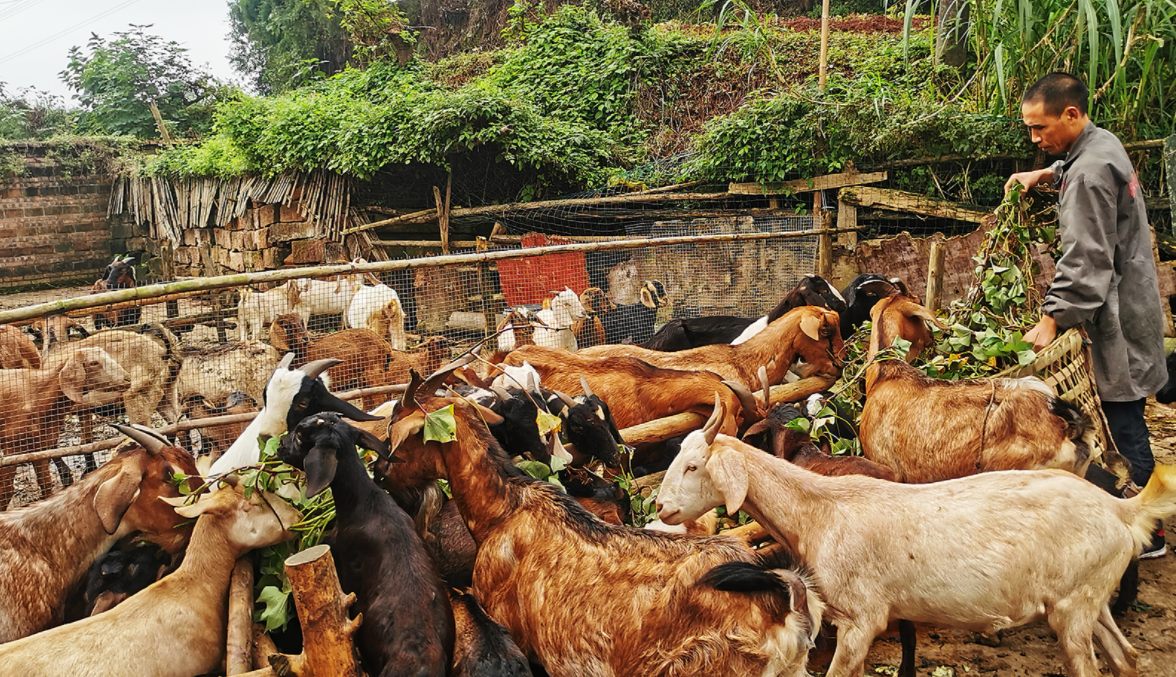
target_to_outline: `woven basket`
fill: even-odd
[[[1127,465],[1115,447],[1101,405],[1094,376],[1088,336],[1081,327],[1073,327],[1063,333],[1038,354],[1031,364],[1011,368],[1000,373],[997,377],[1012,378],[1035,376],[1041,379],[1055,391],[1060,399],[1076,406],[1096,424],[1095,448],[1091,450],[1093,462],[1102,459],[1102,464],[1124,479],[1127,474]]]

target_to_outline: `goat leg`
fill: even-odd
[[[63,489],[71,486],[74,480],[73,472],[62,456],[52,459],[57,469],[60,481]]]
[[[899,677],[915,677],[915,668],[916,642],[917,638],[915,625],[912,621],[906,620],[899,620],[898,625],[902,653],[901,660],[898,672]]]
[[[1098,623],[1094,626],[1094,638],[1100,647],[1114,677],[1134,677],[1138,676],[1137,665],[1138,652],[1132,647],[1115,622],[1108,605],[1104,605],[1100,612]]]
[[[1139,589],[1139,559],[1133,559],[1124,572],[1121,578],[1117,596],[1114,603],[1110,608],[1113,615],[1122,615],[1136,601]]]

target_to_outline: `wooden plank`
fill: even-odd
[[[837,228],[840,232],[837,239],[837,244],[851,248],[851,249],[857,245],[858,235],[856,231],[851,231],[848,229],[856,229],[858,220],[857,207],[839,200],[837,214]]]
[[[845,187],[839,193],[839,201],[862,207],[877,207],[894,211],[915,213],[925,216],[945,218],[975,223],[982,223],[984,219],[990,216],[991,212],[982,208],[897,190],[863,186]]]
[[[933,313],[939,310],[941,305],[944,270],[945,248],[942,241],[932,242],[929,257],[926,306]]]
[[[864,173],[853,171],[779,183],[733,183],[728,186],[728,193],[733,194],[754,195],[791,194],[881,182],[887,179],[888,175],[886,171]]]

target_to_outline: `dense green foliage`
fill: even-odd
[[[54,136],[71,132],[75,124],[75,115],[65,107],[64,102],[58,97],[34,88],[25,88],[15,93],[9,94],[6,90],[4,83],[0,82],[0,139],[13,140],[42,140]]]
[[[236,69],[247,76],[257,91],[267,94],[289,91],[310,81],[342,71],[351,55],[351,46],[339,15],[330,0],[230,0],[229,13],[233,46],[231,61]]]
[[[76,92],[82,108],[80,130],[89,133],[133,136],[140,138],[154,138],[159,136],[149,104],[155,102],[171,134],[204,133],[211,129],[213,108],[217,100],[226,97],[232,90],[190,63],[186,49],[144,31],[145,26],[131,26],[130,30],[114,33],[110,40],[94,35],[89,41],[87,53],[75,46],[69,52],[69,63],[61,75],[66,84]]]

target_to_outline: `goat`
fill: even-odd
[[[715,392],[728,403],[732,416],[724,430],[734,432],[737,426],[735,416],[739,410],[737,397],[719,376],[709,372],[657,367],[634,357],[585,357],[585,350],[575,354],[538,346],[526,346],[510,353],[504,363],[510,365],[530,364],[540,374],[543,383],[553,390],[574,392],[585,384],[604,401],[609,403],[609,411],[618,428],[625,428],[683,412],[690,412],[706,416],[710,413]]]
[[[642,283],[639,303],[617,305],[611,310],[599,316],[605,332],[606,344],[618,344],[626,342],[641,343],[650,340],[653,336],[658,308],[666,304],[667,298],[665,287],[660,281],[647,280]]]
[[[263,409],[245,430],[210,467],[208,476],[218,476],[239,468],[256,464],[260,458],[259,438],[277,437],[289,430],[306,416],[326,411],[334,411],[356,421],[373,421],[381,418],[369,415],[332,394],[319,378],[323,371],[341,362],[334,359],[320,360],[308,363],[297,369],[291,369],[294,353],[286,353],[270,377],[263,394]]]
[[[241,391],[235,391],[229,394],[225,406],[212,406],[202,395],[192,395],[184,401],[184,412],[192,420],[228,415],[250,413],[259,411],[256,400]],[[201,445],[201,453],[209,455],[215,460],[228,449],[232,442],[239,438],[247,426],[245,422],[205,427],[200,429]]]
[[[506,353],[520,346],[527,345],[534,345],[534,334],[535,328],[530,318],[530,312],[526,307],[521,306],[509,309],[506,318],[495,328],[499,335],[497,341],[498,351]]]
[[[100,348],[79,347],[41,369],[22,369],[6,370],[0,382],[0,409],[6,413],[0,420],[0,447],[6,454],[50,449],[56,446],[66,415],[75,404],[88,405],[106,393],[118,394],[127,390],[132,383],[128,373]],[[48,469],[49,459],[32,461],[42,497],[48,497],[52,484]],[[0,491],[4,492],[2,510],[12,496],[17,466],[0,467]],[[64,486],[73,479],[67,466],[60,477]]]
[[[179,402],[184,402],[198,396],[207,402],[225,403],[233,392],[240,392],[255,400],[261,400],[267,380],[280,360],[281,354],[278,349],[259,341],[227,342],[207,348],[185,348],[178,351],[181,362],[175,385],[176,397]]]
[[[824,307],[841,313],[846,307],[839,293],[822,278],[811,274],[806,274],[798,285],[766,315],[756,319],[731,316],[714,316],[694,318],[679,318],[668,321],[652,338],[640,345],[646,348],[663,352],[674,352],[714,344],[740,344],[792,309],[805,305]]]
[[[259,339],[261,330],[283,314],[291,311],[300,304],[302,287],[294,281],[289,281],[265,292],[256,292],[248,288],[242,288],[238,308],[238,323],[241,341]]]
[[[603,524],[550,483],[520,475],[482,423],[476,406],[464,401],[427,397],[418,402],[414,380],[401,402],[414,402],[413,407],[396,407],[390,428],[389,446],[414,474],[447,477],[459,509],[479,547],[473,578],[474,592],[490,616],[503,624],[530,660],[540,662],[552,677],[667,674],[680,675],[726,674],[805,675],[806,654],[819,627],[824,605],[803,574],[792,569],[767,569],[748,546],[726,537],[692,538]],[[453,404],[457,438],[449,443],[424,442],[420,435],[426,413]]]
[[[1095,431],[1088,418],[1077,408],[1059,398],[1038,378],[1007,379],[996,378],[949,381],[929,378],[902,360],[874,361],[866,370],[866,402],[860,419],[859,436],[865,458],[893,469],[897,481],[911,483],[932,482],[995,470],[1033,470],[1057,468],[1082,476],[1091,459]],[[896,332],[915,336],[907,358],[912,359],[921,350],[920,343],[931,341],[923,322],[930,313],[907,297],[891,297],[876,304],[869,353],[871,359],[891,343]]]
[[[86,605],[85,616],[97,615],[115,607],[132,595],[146,588],[159,579],[170,566],[172,559],[170,554],[152,543],[143,543],[123,548],[110,550],[97,559],[86,574],[84,600]]]
[[[1107,604],[1115,585],[1131,559],[1148,540],[1156,519],[1176,513],[1176,467],[1158,467],[1146,489],[1134,499],[1117,499],[1079,477],[1057,471],[1004,471],[927,484],[900,484],[857,475],[824,478],[718,432],[721,404],[703,430],[691,433],[665,477],[658,498],[659,518],[671,524],[694,518],[717,505],[725,505],[729,515],[744,509],[791,551],[799,554],[813,571],[832,607],[839,611],[837,649],[828,673],[831,677],[861,676],[870,644],[892,618],[989,631],[1046,618],[1057,635],[1071,677],[1096,677],[1092,632],[1115,675],[1135,675],[1135,652],[1115,624]]]
[[[347,313],[347,323],[349,327],[370,329],[382,336],[387,336],[389,343],[394,350],[407,351],[407,338],[404,327],[405,315],[397,292],[383,283],[375,286],[361,286],[351,300]]]
[[[617,308],[599,287],[589,287],[582,292],[579,298],[585,310],[585,316],[574,324],[572,328],[578,348],[590,347],[607,343],[607,335],[600,318]]]
[[[674,369],[709,370],[728,380],[753,388],[759,388],[758,368],[766,365],[770,383],[779,383],[798,356],[807,363],[802,376],[836,376],[839,371],[837,366],[844,352],[844,345],[839,333],[839,320],[836,312],[814,307],[804,306],[790,311],[770,324],[766,329],[739,346],[723,345],[710,345],[683,351],[667,353],[626,345],[599,346],[581,351],[582,355],[590,357],[634,357],[657,367]]]
[[[456,677],[530,677],[532,673],[525,657],[505,628],[489,617],[472,594],[455,592],[450,590],[450,600],[455,621],[456,636],[452,675]]]
[[[299,289],[298,299],[290,305],[289,312],[296,312],[302,319],[303,323],[309,326],[312,315],[341,315],[343,328],[347,328],[348,324],[347,314],[353,298],[363,286],[363,275],[353,274],[332,281],[311,279],[291,280],[290,285]]]
[[[585,318],[585,309],[578,296],[569,287],[557,293],[551,301],[550,308],[545,308],[535,313],[535,322],[534,341],[536,345],[563,349],[574,352],[578,347],[572,329],[575,323]]]
[[[0,369],[41,369],[41,357],[31,337],[16,327],[9,325],[0,325]]]
[[[185,521],[157,498],[180,496],[172,482],[175,474],[196,475],[196,468],[190,454],[138,429],[118,426],[119,430],[139,444],[119,449],[108,463],[72,487],[41,503],[0,514],[0,569],[6,573],[0,577],[0,642],[8,642],[36,633],[61,621],[69,591],[78,585],[93,562],[121,538],[136,531],[173,554],[182,551],[192,530],[179,524]],[[13,666],[0,658],[0,665]]]
[[[243,497],[244,487],[225,487],[185,507],[183,497],[168,500],[180,517],[197,519],[187,554],[177,570],[109,611],[0,646],[0,663],[23,677],[48,677],[64,674],[87,675],[151,675],[157,677],[184,677],[215,672],[222,664],[225,652],[226,600],[232,571],[239,556],[252,549],[277,544],[295,536],[288,528],[302,517],[282,499],[267,492],[255,492],[248,498]]]
[[[43,359],[47,357],[51,346],[56,343],[64,343],[70,340],[71,335],[76,334],[80,335],[80,340],[90,337],[90,332],[80,324],[72,319],[63,315],[51,315],[36,320],[30,325],[29,331],[38,345]]]
[[[788,423],[803,416],[795,406],[788,404],[779,404],[770,409],[767,416],[747,430],[743,437],[745,441],[757,434],[768,432],[771,445],[765,449],[777,457],[791,462],[795,465],[825,476],[836,476],[854,474],[863,475],[891,481],[895,479],[895,472],[887,467],[858,456],[833,456],[825,453],[812,444],[808,433],[791,430],[787,427]]]
[[[112,263],[105,268],[102,278],[96,281],[91,289],[91,294],[103,293],[109,291],[133,288],[137,285],[133,263],[133,257],[129,256],[120,257],[116,256]],[[111,327],[115,328],[125,326],[139,324],[141,317],[142,308],[136,305],[116,311],[97,312],[94,316],[95,330]]]
[[[898,289],[895,284],[898,280],[889,280],[879,275],[871,273],[867,273],[856,276],[844,289],[842,294],[847,306],[847,310],[842,320],[842,338],[847,340],[862,323],[871,318],[871,311],[877,302],[895,293]]]
[[[445,677],[452,662],[454,642],[454,618],[445,588],[437,575],[409,516],[372,480],[359,456],[356,445],[384,454],[388,445],[371,434],[346,424],[336,413],[322,413],[303,419],[279,445],[279,459],[306,471],[308,496],[314,496],[331,486],[338,521],[332,546],[342,590],[356,593],[356,610],[364,617],[356,637],[366,673],[373,675],[429,675]]]

